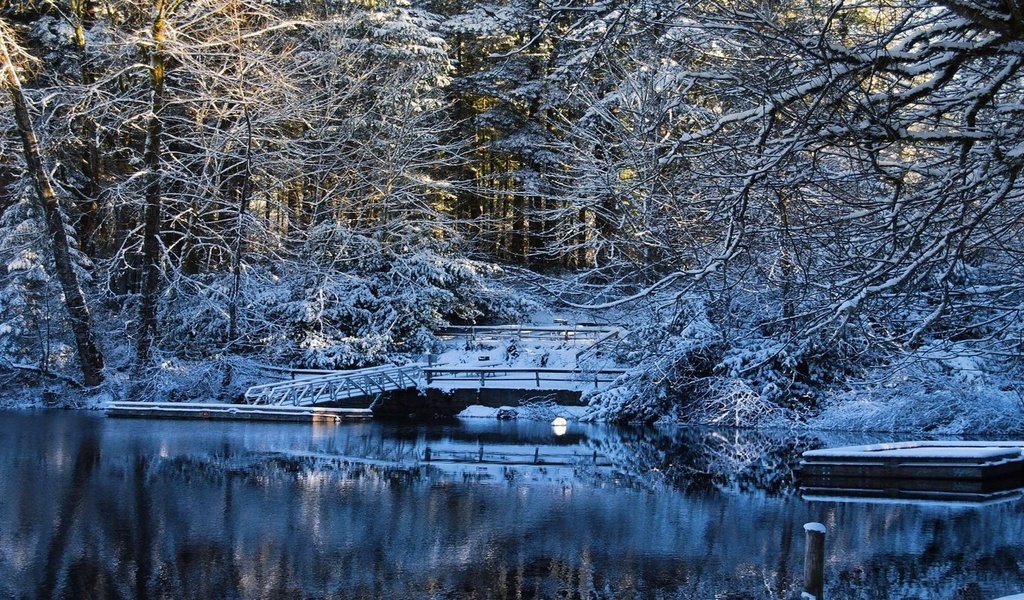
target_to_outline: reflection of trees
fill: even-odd
[[[0,481],[21,481],[0,506],[0,598],[25,596],[19,582],[31,581],[40,598],[100,597],[119,598],[502,598],[525,597],[570,598],[789,598],[801,571],[802,523],[816,519],[829,525],[830,597],[841,598],[958,597],[959,590],[980,588],[984,598],[999,596],[1022,575],[1024,528],[1016,505],[1006,504],[975,511],[934,507],[807,503],[788,493],[788,452],[820,443],[812,438],[790,440],[784,433],[700,431],[660,432],[613,429],[586,430],[587,443],[604,451],[637,476],[571,477],[541,484],[499,477],[477,484],[471,464],[462,473],[413,462],[391,463],[371,457],[389,453],[388,444],[407,449],[440,442],[420,429],[391,440],[385,428],[337,429],[332,436],[302,438],[287,455],[251,448],[233,433],[207,439],[160,437],[171,425],[159,424],[150,432],[118,436],[75,426],[57,430],[60,418],[50,431],[13,435],[18,449],[0,447]],[[329,450],[365,448],[371,458],[356,460],[330,455]],[[268,426],[268,436],[284,430]]]
[[[95,429],[86,428],[80,436],[76,436],[67,452],[74,457],[69,481],[54,491],[54,496],[57,500],[54,510],[53,533],[49,541],[42,576],[37,589],[37,595],[41,598],[53,598],[61,585],[62,574],[60,570],[64,558],[68,553],[73,532],[73,524],[82,519],[85,508],[85,488],[100,460],[100,442]],[[72,581],[84,577],[96,576],[107,585],[113,582],[104,580],[104,573],[90,573],[88,567],[72,563],[67,578]],[[25,498],[26,503],[31,503],[31,498]],[[84,568],[86,573],[78,572]]]
[[[794,470],[803,451],[821,446],[822,442],[814,436],[801,432],[688,428],[684,429],[648,429],[626,430],[618,437],[605,437],[595,443],[603,453],[612,457],[623,470],[650,486],[669,486],[680,490],[697,491],[719,490],[743,492],[758,490],[774,495],[792,494],[795,490]]]

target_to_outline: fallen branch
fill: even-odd
[[[44,369],[39,366],[12,362],[2,361],[0,364],[0,368],[14,372],[27,372],[31,373],[64,383],[76,389],[80,389],[83,387],[80,382],[70,377]]]

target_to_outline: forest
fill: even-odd
[[[1024,430],[1024,72],[1024,9],[1005,0],[0,0],[0,383],[97,388],[115,396],[230,397],[257,363],[337,369],[405,360],[438,344],[432,332],[448,323],[513,323],[543,304],[602,314],[633,332],[617,350],[636,367],[591,400],[593,418],[626,421],[688,421],[758,425],[796,423],[856,429]]]

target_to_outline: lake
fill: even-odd
[[[880,438],[831,434],[683,429],[634,429],[572,424],[559,436],[548,423],[471,420],[418,426],[391,423],[303,424],[106,419],[97,413],[55,412],[0,412],[0,598],[540,598],[791,599],[802,581],[803,523],[818,520],[828,526],[826,591],[828,599],[939,599],[984,600],[1024,591],[1024,500],[982,505],[809,501],[801,498],[792,473],[801,451],[824,446],[872,442]]]

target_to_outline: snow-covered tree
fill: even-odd
[[[63,301],[75,339],[79,362],[85,385],[92,386],[99,384],[103,377],[104,360],[93,331],[91,318],[73,261],[72,247],[59,201],[41,151],[27,98],[18,73],[18,59],[27,56],[16,42],[14,30],[0,19],[0,66],[3,86],[9,94],[18,133],[22,143],[22,153],[28,177],[32,180],[36,198],[40,206],[48,237],[48,250],[52,252],[55,277],[60,284]],[[36,283],[41,279],[41,274],[36,273]],[[12,262],[16,269],[22,262]]]

